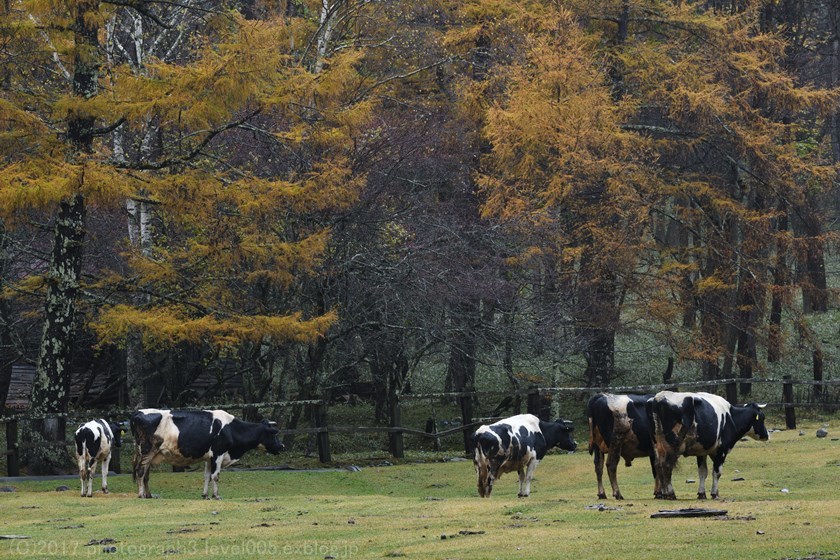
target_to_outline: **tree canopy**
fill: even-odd
[[[808,314],[828,311],[834,294],[826,263],[836,246],[839,72],[835,5],[818,1],[809,8],[771,1],[556,0],[387,2],[360,0],[213,1],[5,0],[0,18],[0,367],[0,390],[13,362],[37,365],[32,410],[43,415],[66,411],[73,371],[107,353],[126,366],[114,375],[132,406],[149,401],[149,386],[161,386],[172,404],[196,399],[183,372],[229,367],[242,379],[245,402],[295,393],[307,398],[367,375],[377,384],[380,418],[388,400],[409,389],[415,369],[441,366],[449,388],[468,389],[494,369],[515,388],[530,375],[606,388],[624,373],[616,340],[635,336],[650,341],[656,357],[688,364],[704,378],[748,376],[782,359],[792,332],[807,342],[821,375],[823,346],[810,331]]]

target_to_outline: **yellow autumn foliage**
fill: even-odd
[[[185,308],[174,306],[159,307],[143,310],[126,305],[116,305],[102,308],[92,326],[103,344],[121,344],[130,332],[142,333],[144,344],[148,347],[168,347],[184,342],[222,347],[236,346],[245,341],[257,342],[267,339],[281,341],[310,342],[323,335],[338,317],[333,311],[311,319],[303,319],[300,313],[282,316],[235,316],[211,315],[195,316]]]

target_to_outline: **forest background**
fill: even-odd
[[[373,390],[376,418],[384,422],[388,403],[410,389],[467,391],[484,387],[518,390],[531,384],[604,388],[620,383],[656,383],[667,369],[683,380],[791,374],[816,380],[836,378],[840,339],[837,316],[837,174],[840,150],[840,4],[831,1],[769,0],[660,1],[656,0],[272,0],[2,0],[0,7],[0,405],[4,405],[16,364],[35,367],[30,397],[32,440],[64,441],[67,409],[117,403],[127,407],[320,398],[366,381]],[[54,458],[34,455],[31,463],[48,472]],[[194,388],[201,375],[219,381],[200,392]],[[283,425],[296,426],[302,410],[292,408]],[[97,401],[88,389],[103,384],[106,401]],[[71,403],[71,384],[82,386]]]

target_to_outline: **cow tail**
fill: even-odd
[[[75,443],[77,456],[82,456],[85,451],[85,441],[84,437],[81,437],[81,434],[76,434],[75,439]]]
[[[598,447],[595,442],[595,428],[593,415],[592,411],[594,396],[587,405],[587,418],[589,430],[588,452],[591,456]]]
[[[140,455],[137,449],[136,449],[132,459],[132,479],[135,483],[137,480],[137,472],[140,462]]]

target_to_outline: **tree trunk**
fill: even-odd
[[[479,306],[475,299],[454,304],[450,307],[452,328],[449,343],[449,358],[447,370],[447,377],[451,380],[452,388],[455,392],[472,391],[474,386],[476,367],[476,355],[477,341],[475,326],[478,322]],[[475,404],[473,397],[465,397],[460,399],[462,412],[471,414]],[[464,430],[464,449],[467,454],[472,453],[472,442],[467,430]]]
[[[748,379],[752,378],[754,369],[757,364],[757,358],[756,343],[754,331],[759,315],[758,307],[763,299],[762,295],[763,291],[755,280],[750,277],[744,277],[741,282],[737,307],[738,321],[737,363],[739,368],[739,377]],[[748,396],[751,392],[751,383],[743,382],[740,386],[740,396]]]
[[[817,346],[812,353],[812,364],[813,378],[816,383],[813,390],[814,397],[814,401],[818,403],[824,401],[824,394],[822,382],[824,378],[823,373],[823,353],[819,342],[817,342]]]
[[[126,337],[125,357],[126,361],[126,381],[129,406],[133,408],[141,408],[145,405],[146,383],[144,368],[145,360],[141,333],[133,328]],[[144,200],[129,199],[125,202],[128,216],[128,230],[130,242],[137,248],[144,257],[150,256],[152,245],[151,216],[151,205]],[[132,304],[137,307],[142,307],[148,304],[149,299],[146,294],[138,292],[132,295]],[[120,137],[115,137],[115,146],[121,141]]]
[[[32,391],[30,412],[33,417],[33,443],[46,443],[48,447],[35,447],[29,455],[30,474],[44,474],[62,472],[69,459],[64,443],[65,439],[65,419],[63,415],[67,410],[71,377],[70,363],[75,329],[76,298],[79,287],[85,231],[84,227],[85,211],[84,197],[77,192],[69,201],[61,202],[56,220],[55,239],[48,276],[44,327]]]
[[[704,351],[709,357],[702,362],[701,369],[704,380],[712,380],[721,378],[720,355],[724,357],[724,370],[731,373],[733,357],[737,339],[737,332],[732,325],[732,320],[727,320],[726,313],[734,308],[737,298],[736,292],[729,286],[735,283],[734,256],[722,254],[710,245],[706,252],[706,260],[703,270],[703,278],[717,277],[726,286],[709,291],[698,298],[700,302],[702,342],[705,347]],[[735,247],[739,245],[737,229],[731,221],[710,214],[713,221],[712,230],[726,231],[726,240],[729,246]]]
[[[802,283],[803,311],[807,313],[828,311],[828,294],[825,268],[824,245],[821,222],[815,210],[819,205],[819,201],[809,196],[805,204],[798,207],[798,214],[801,218],[799,222],[801,238],[803,238],[803,249],[800,260],[800,266],[803,271]]]
[[[9,260],[7,249],[7,240],[4,222],[0,218],[0,415],[4,409],[12,377],[12,366],[16,358],[14,348],[11,325],[12,325],[11,312],[9,305],[3,294],[5,279],[7,275]]]
[[[48,275],[45,310],[45,320],[31,396],[30,412],[34,418],[32,425],[32,442],[47,444],[32,448],[29,458],[30,473],[35,474],[62,472],[69,459],[65,443],[65,424],[71,377],[70,363],[75,327],[76,299],[79,288],[85,232],[85,200],[80,188],[84,185],[84,155],[92,152],[96,118],[80,108],[68,112],[66,119],[66,136],[70,148],[68,159],[80,167],[73,193],[60,202],[56,222],[54,243]],[[74,72],[72,78],[72,92],[77,98],[92,99],[98,92],[100,57],[98,40],[99,24],[99,0],[77,0],[71,8],[74,24]]]
[[[615,334],[619,317],[619,311],[616,281],[613,273],[605,267],[598,265],[592,252],[598,249],[587,248],[581,260],[579,276],[577,304],[578,308],[578,324],[577,333],[585,345],[584,354],[587,364],[584,374],[584,383],[589,387],[606,388],[611,383],[615,368]]]
[[[771,363],[777,362],[782,358],[783,342],[781,326],[782,310],[786,297],[788,278],[787,255],[789,248],[787,233],[788,227],[787,206],[784,201],[780,201],[778,208],[779,212],[777,227],[776,261],[772,272],[773,282],[769,323],[767,361]]]

